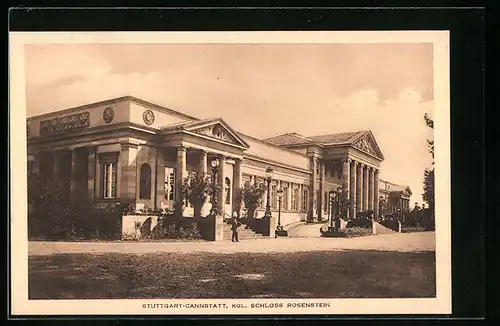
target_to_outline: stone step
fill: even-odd
[[[249,229],[245,229],[244,227],[240,227],[239,229],[238,227],[238,234],[239,240],[259,239],[266,238],[260,234],[254,232],[253,230]],[[232,234],[231,225],[229,224],[224,224],[223,231],[223,239],[225,240],[229,240],[229,242],[232,238]]]
[[[238,239],[242,240],[259,239],[264,239],[267,238],[260,235],[244,236],[243,236],[239,235]],[[223,235],[223,239],[226,240],[231,240],[232,238],[232,236],[230,235]]]
[[[256,235],[260,236],[262,235],[254,232],[242,232],[238,231],[238,233],[240,236],[243,235]],[[223,231],[224,234],[232,234],[232,231]]]

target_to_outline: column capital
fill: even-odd
[[[351,161],[355,168],[359,163],[356,161],[351,159]]]
[[[341,163],[350,163],[352,160],[349,158],[342,158],[341,161]]]
[[[177,151],[186,151],[187,149],[187,147],[182,145],[178,145],[180,146],[176,146]]]
[[[134,149],[138,148],[138,145],[137,144],[127,143],[120,143],[120,146],[123,148],[136,148]]]
[[[361,169],[364,169],[366,166],[364,163],[359,163]]]

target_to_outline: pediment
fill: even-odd
[[[352,145],[353,147],[362,151],[368,154],[376,157],[382,160],[384,159],[382,153],[373,136],[370,132],[365,135],[359,139],[355,141]]]
[[[408,187],[406,187],[404,191],[404,194],[409,195],[411,196],[412,194],[412,192],[410,188]]]
[[[201,126],[194,126],[188,129],[190,132],[211,138],[218,141],[222,141],[234,145],[241,147],[247,148],[249,147],[244,140],[240,138],[234,130],[228,126],[225,122],[221,121],[216,122]]]

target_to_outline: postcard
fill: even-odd
[[[10,163],[12,216],[10,220],[12,315],[256,315],[451,314],[450,140],[449,35],[447,31],[286,31],[273,32],[10,32]]]

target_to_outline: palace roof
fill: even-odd
[[[334,145],[347,145],[351,144],[362,137],[371,132],[369,131],[357,131],[355,132],[350,132],[331,134],[322,135],[314,136],[304,136],[297,133],[288,133],[265,139],[265,141],[281,146],[287,146],[307,144]]]

